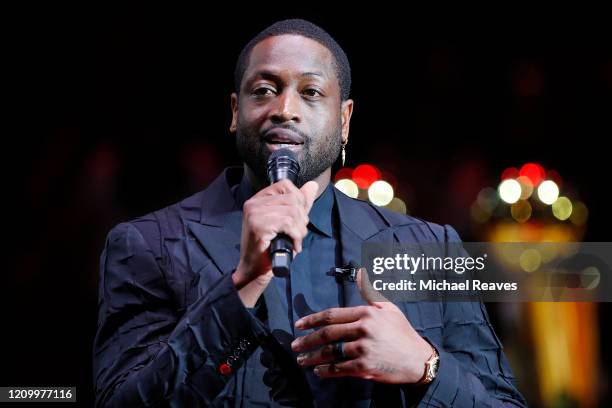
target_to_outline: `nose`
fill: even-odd
[[[272,122],[277,123],[290,122],[288,121],[300,122],[299,105],[300,102],[299,97],[296,93],[286,88],[276,99],[275,106],[272,111],[270,118]]]

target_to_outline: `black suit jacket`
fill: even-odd
[[[98,317],[98,329],[94,345],[94,377],[97,406],[312,406],[310,390],[290,348],[291,337],[286,315],[273,308],[267,311],[267,326],[244,307],[232,283],[231,274],[238,264],[242,210],[237,208],[231,188],[239,182],[242,172],[240,168],[230,168],[217,178],[207,189],[171,206],[115,227],[109,232],[100,263]],[[525,406],[524,400],[517,390],[500,342],[489,322],[484,305],[480,303],[400,302],[398,306],[418,332],[434,344],[440,353],[440,369],[437,377],[428,387],[418,387],[380,384],[363,380],[357,393],[370,395],[368,406]],[[334,188],[339,215],[343,258],[360,259],[362,242],[432,243],[458,242],[460,238],[450,226],[441,226],[382,209],[368,203],[350,198]],[[354,283],[346,281],[347,306],[361,305],[363,301]],[[262,298],[266,304],[277,304],[282,301],[269,286]]]

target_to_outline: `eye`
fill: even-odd
[[[253,89],[251,93],[253,96],[258,97],[264,97],[273,95],[276,91],[269,87],[258,87],[254,89]]]
[[[303,94],[309,97],[313,98],[323,96],[321,92],[317,89],[313,88],[308,88],[303,91]]]

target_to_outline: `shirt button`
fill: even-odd
[[[223,363],[219,365],[219,372],[223,375],[230,375],[232,372],[232,368],[230,364],[226,363]]]

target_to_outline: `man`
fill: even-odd
[[[359,259],[363,242],[459,242],[455,230],[393,213],[345,196],[330,184],[331,169],[348,139],[353,102],[350,98],[350,69],[345,53],[325,31],[304,20],[285,20],[268,27],[243,48],[236,67],[236,92],[231,96],[232,124],[244,169],[229,168],[205,190],[177,204],[116,227],[109,234],[101,259],[99,325],[94,347],[94,371],[98,406],[358,406],[524,406],[499,343],[481,303],[375,302],[351,279],[335,279],[325,273],[333,267],[342,267]],[[295,152],[301,168],[297,186],[285,180],[266,187],[266,162],[273,149],[288,148]],[[295,255],[289,278],[273,277],[268,253],[271,240],[282,232],[293,241]]]

